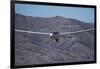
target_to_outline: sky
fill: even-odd
[[[76,7],[69,7],[65,6],[67,7],[61,6],[54,6],[40,5],[34,5],[30,4],[32,5],[28,4],[15,4],[15,12],[26,16],[32,16],[45,17],[49,17],[62,16],[66,18],[71,18],[86,22],[90,23],[94,23],[94,8],[90,8]]]

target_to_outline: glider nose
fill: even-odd
[[[59,39],[55,39],[58,44]]]

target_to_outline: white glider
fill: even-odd
[[[56,40],[56,42],[58,42],[60,37],[62,37],[66,35],[75,34],[79,33],[86,32],[94,30],[95,29],[89,29],[83,30],[72,32],[68,32],[62,33],[56,32],[50,33],[38,32],[28,31],[15,29],[16,33],[17,32],[27,33],[34,34],[47,35],[51,36],[49,37]]]

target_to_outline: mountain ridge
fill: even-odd
[[[58,15],[54,16],[43,16],[45,17],[41,16],[28,16],[28,14],[27,17],[40,18],[44,18],[48,19],[49,18],[53,18],[58,19],[56,18],[61,19],[66,19],[71,20],[78,21],[86,23],[91,23],[92,24],[94,23],[82,21],[77,19],[72,18],[68,18],[61,16],[56,16]],[[22,16],[26,16],[26,15],[21,14],[17,13],[15,13],[15,17],[17,15]]]

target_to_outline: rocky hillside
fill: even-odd
[[[93,61],[94,59],[94,31],[89,31],[91,32],[86,32],[77,34],[73,34],[72,33],[71,38],[61,38],[59,41],[59,43],[56,43],[56,41],[51,39],[51,38],[45,35],[41,35],[31,34],[25,33],[15,32],[15,65],[23,65],[42,64],[59,63],[77,62],[84,61]],[[69,18],[65,18],[61,16],[49,17],[39,17],[25,16],[18,14],[16,14],[15,17],[15,28],[20,30],[24,30],[40,32],[61,32],[76,31],[80,30],[85,29],[93,28],[94,27],[93,23],[87,23],[77,20]]]

